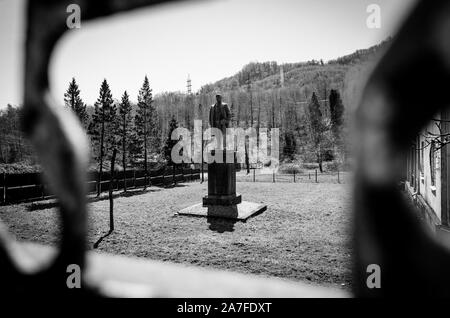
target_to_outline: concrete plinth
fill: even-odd
[[[266,210],[268,206],[261,204],[247,201],[243,201],[239,204],[231,205],[221,205],[203,206],[203,203],[196,204],[192,206],[185,208],[178,212],[179,215],[187,215],[205,217],[217,217],[238,220],[244,221],[253,215],[258,214]]]
[[[219,151],[217,156],[223,156],[223,162],[216,162],[208,164],[208,194],[203,199],[202,203],[191,206],[178,212],[179,215],[187,215],[209,217],[223,218],[235,220],[245,220],[251,216],[262,212],[266,210],[267,206],[258,203],[243,201],[241,195],[236,193],[236,151]],[[225,163],[226,155],[235,159]],[[211,155],[217,154],[213,151]]]
[[[218,205],[225,206],[238,204],[242,202],[242,196],[236,194],[236,151],[222,151],[218,150],[217,155],[223,158],[223,162],[217,163],[216,162],[208,164],[208,195],[203,198],[203,203],[204,207]],[[225,162],[227,155],[234,160],[231,162]]]
[[[224,195],[210,195],[208,194],[207,196],[203,197],[203,206],[208,206],[221,205],[226,206],[240,204],[242,201],[242,197],[240,194]]]

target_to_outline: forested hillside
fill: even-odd
[[[86,105],[82,99],[82,84],[72,80],[64,97],[65,106],[75,112],[85,128],[92,142],[92,163],[94,168],[105,165],[114,148],[119,152],[122,166],[133,166],[165,161],[164,150],[171,126],[177,125],[192,129],[194,119],[202,119],[206,125],[210,105],[214,103],[215,92],[220,89],[224,100],[231,108],[233,126],[245,128],[254,127],[258,129],[263,127],[280,129],[280,152],[282,161],[307,162],[320,162],[328,160],[344,163],[347,155],[346,142],[348,131],[348,122],[355,107],[369,69],[390,43],[389,39],[377,45],[327,62],[313,60],[299,63],[253,62],[246,65],[237,74],[203,86],[196,92],[189,94],[182,92],[170,92],[152,95],[151,70],[149,70],[138,96],[128,96],[124,87],[122,96],[112,96],[107,80],[100,84],[98,101],[93,105]],[[9,106],[0,112],[0,164],[18,164],[22,166],[34,164],[35,160],[31,149],[20,132],[20,107]],[[134,103],[129,100],[139,101]]]
[[[196,94],[189,96],[182,93],[171,93],[156,95],[155,100],[160,118],[161,128],[165,137],[170,118],[174,116],[181,125],[189,128],[192,123],[192,118],[201,118],[206,122],[209,108],[214,102],[214,92],[218,90],[224,95],[224,101],[230,105],[233,114],[233,125],[244,128],[251,127],[280,128],[282,160],[297,160],[305,162],[315,162],[317,158],[316,148],[321,147],[323,151],[321,158],[345,160],[346,144],[343,140],[348,132],[348,121],[355,109],[366,78],[378,57],[382,55],[392,40],[388,39],[378,45],[326,62],[313,60],[301,63],[276,64],[276,62],[250,63],[244,66],[237,74],[203,86]],[[333,114],[330,103],[330,93],[335,91],[345,110],[342,115],[339,136],[332,136],[331,128]],[[312,142],[311,115],[309,108],[310,104],[317,104],[321,112],[317,114],[323,123],[320,143]]]

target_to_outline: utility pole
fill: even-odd
[[[192,87],[191,83],[190,74],[188,74],[187,81],[187,94],[190,95],[192,94]]]

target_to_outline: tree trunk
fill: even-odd
[[[253,107],[252,94],[250,91],[250,122],[252,128],[253,126]]]
[[[123,140],[122,149],[122,157],[123,173],[124,191],[125,192],[127,192],[126,175],[126,114],[124,114],[123,121],[123,135],[122,142]]]
[[[147,185],[147,115],[146,110],[144,110],[143,121],[144,148],[144,190],[146,189]]]
[[[250,174],[249,157],[248,153],[248,149],[247,140],[245,142],[245,159],[247,174]]]
[[[323,173],[322,157],[322,155],[323,154],[319,153],[318,152],[317,157],[319,168],[320,173]]]
[[[146,137],[144,137],[144,173],[145,177],[144,186],[144,190],[146,189],[147,185],[147,144]]]
[[[272,128],[276,127],[275,126],[275,102],[276,101],[272,100]]]
[[[283,128],[282,115],[282,101],[281,92],[279,89],[279,128],[281,129]]]
[[[104,131],[105,125],[104,120],[105,122],[104,114],[104,110],[102,106],[102,124],[100,140],[100,160],[99,165],[100,163],[99,172],[99,173],[97,181],[97,197],[99,197],[101,192],[101,180],[103,169],[104,146]]]
[[[147,146],[147,141],[148,127],[149,117],[148,119],[149,114],[147,113],[147,109],[145,109],[144,118],[144,165],[145,179],[144,190],[145,190],[147,186],[148,176],[148,170],[147,151],[148,153]]]
[[[202,141],[201,156],[201,181],[203,184],[204,180],[204,152],[203,154],[204,150],[204,145],[203,134],[203,130],[201,134]]]
[[[111,162],[110,174],[109,191],[110,214],[110,231],[111,233],[114,229],[114,218],[113,211],[114,207],[113,196],[113,189],[114,171],[114,167],[117,150],[118,149],[114,148],[113,151]]]
[[[257,122],[257,149],[259,149],[259,141],[260,143],[259,136],[260,128],[261,110],[261,96],[259,96],[258,99],[258,105]]]

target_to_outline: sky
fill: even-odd
[[[186,3],[166,4],[151,8],[126,13],[90,22],[83,22],[83,8],[81,8],[81,28],[69,30],[56,47],[50,69],[51,92],[57,100],[63,102],[63,96],[73,76],[78,82],[84,102],[91,105],[96,101],[101,83],[104,78],[108,80],[114,98],[119,100],[124,90],[128,92],[131,100],[135,102],[145,75],[149,78],[154,94],[166,91],[186,91],[187,75],[191,77],[193,91],[198,90],[201,86],[235,74],[246,64],[253,61],[298,62],[314,59],[326,61],[377,44],[395,33],[399,25],[417,0],[197,0]],[[25,0],[0,0],[0,110],[8,104],[19,105],[22,101],[24,21]],[[381,10],[381,29],[367,28],[366,21],[369,15],[366,11],[369,4],[378,4]]]

